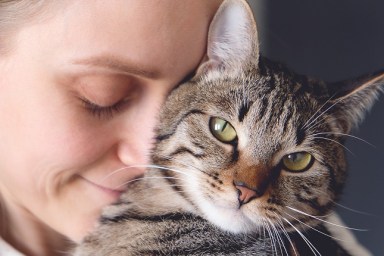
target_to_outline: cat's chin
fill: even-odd
[[[260,213],[252,211],[252,213],[243,207],[238,208],[238,205],[228,205],[227,207],[223,207],[207,202],[200,202],[200,210],[205,218],[212,223],[221,229],[233,233],[250,233],[260,229],[265,221],[265,219],[263,220]]]

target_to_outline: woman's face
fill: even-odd
[[[172,0],[151,1],[133,0],[115,0],[111,1],[73,1],[60,8],[55,15],[26,25],[14,35],[13,48],[9,54],[0,58],[0,190],[8,206],[22,211],[30,217],[75,240],[80,239],[99,216],[101,207],[115,201],[124,187],[119,186],[144,173],[142,168],[134,167],[115,172],[121,168],[147,163],[153,128],[160,105],[171,88],[196,68],[204,53],[207,29],[214,8],[207,7],[209,1],[203,0],[176,1]],[[218,2],[210,1],[211,7]]]

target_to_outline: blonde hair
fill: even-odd
[[[36,19],[47,5],[48,2],[55,2],[55,0],[0,0],[0,56],[5,54],[11,50],[12,35],[21,27],[35,19]]]

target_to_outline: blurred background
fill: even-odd
[[[378,0],[276,0],[248,0],[254,11],[258,27],[262,54],[274,60],[282,62],[298,73],[313,76],[328,81],[335,81],[354,77],[377,70],[384,69],[384,0]],[[361,126],[353,135],[365,140],[375,146],[373,146],[350,137],[346,146],[354,153],[348,153],[349,167],[349,179],[338,211],[347,225],[352,228],[365,229],[369,231],[354,231],[359,241],[375,255],[384,255],[384,95],[381,95],[378,102],[369,113]]]

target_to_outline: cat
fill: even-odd
[[[347,174],[347,168],[344,145],[345,139],[352,129],[357,126],[383,89],[384,71],[347,81],[328,83],[296,74],[281,65],[260,56],[256,24],[251,10],[245,0],[224,0],[210,26],[207,47],[207,57],[190,80],[177,86],[170,94],[162,109],[156,131],[157,136],[152,156],[152,164],[143,178],[128,184],[127,190],[116,204],[106,207],[96,229],[84,239],[74,252],[75,256],[96,255],[351,255],[359,253],[348,251],[332,235],[328,226],[333,207],[340,197]]]

